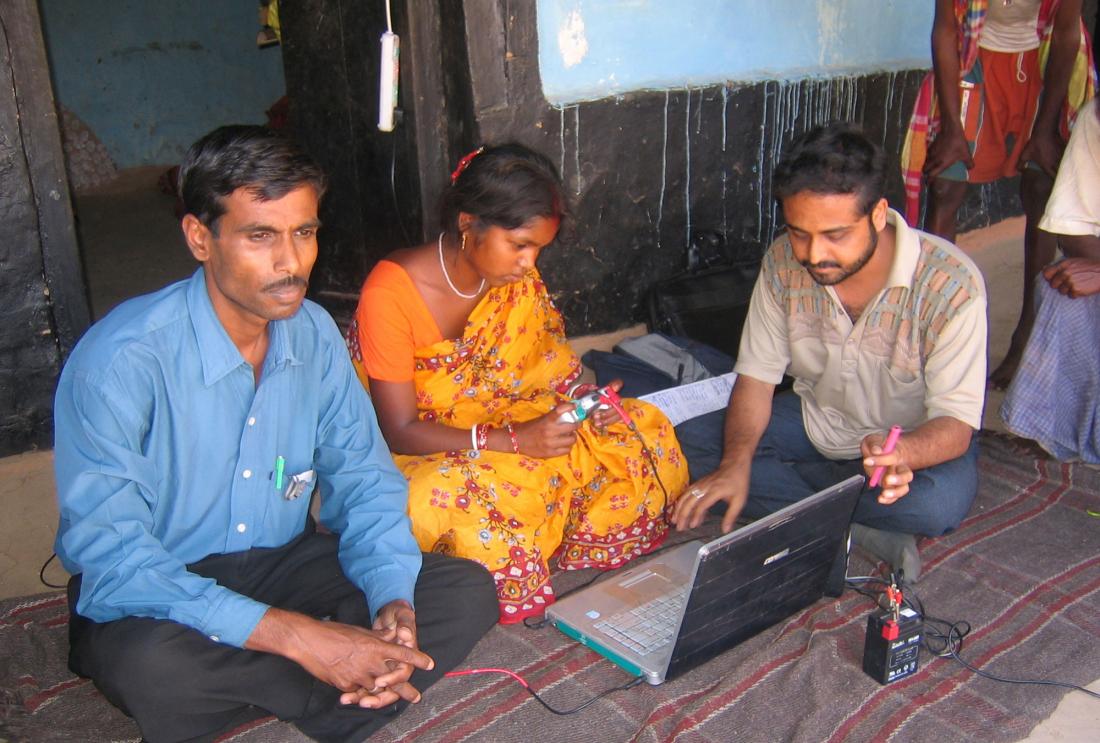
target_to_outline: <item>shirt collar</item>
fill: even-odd
[[[895,227],[895,243],[893,260],[886,284],[887,287],[901,286],[908,287],[912,284],[913,278],[921,251],[919,234],[908,226],[901,214],[893,209],[888,209],[887,222]]]
[[[188,308],[197,341],[205,386],[211,386],[235,369],[246,363],[215,313],[206,285],[204,268],[200,267],[190,279],[187,291]],[[291,320],[273,321],[269,324],[269,347],[264,367],[279,368],[286,364],[301,364],[292,349],[287,324]]]
[[[291,317],[284,320],[270,321],[269,326],[270,337],[269,341],[268,358],[265,363],[270,362],[274,368],[280,368],[285,365],[298,365],[303,362],[295,355],[291,339],[290,324],[305,311],[303,306]]]

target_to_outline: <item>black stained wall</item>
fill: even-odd
[[[814,125],[840,119],[855,122],[884,147],[894,170],[888,197],[899,212],[904,206],[898,157],[923,70],[838,77],[650,91],[554,108],[543,99],[538,72],[538,46],[534,3],[466,1],[466,28],[482,30],[477,39],[469,35],[471,71],[476,120],[483,141],[517,139],[539,149],[556,160],[575,204],[574,239],[540,258],[541,271],[566,318],[569,334],[607,331],[643,319],[640,302],[648,286],[682,269],[689,237],[694,231],[719,232],[743,254],[761,254],[783,222],[770,195],[770,174],[786,143]],[[1020,212],[1014,180],[972,189],[960,214],[960,229],[972,229]]]
[[[362,281],[377,259],[408,242],[419,243],[422,217],[415,157],[409,126],[403,124],[390,134],[377,130],[378,102],[379,38],[386,27],[384,2],[342,2],[338,0],[300,0],[280,4],[284,69],[291,113],[291,126],[298,140],[325,170],[331,184],[322,206],[321,252],[311,279],[310,295],[323,304],[341,321],[346,323],[354,309]],[[405,28],[404,3],[392,2],[398,32]]]
[[[0,49],[4,49],[0,70],[6,81],[0,87],[0,307],[0,457],[52,444],[52,399],[60,364],[90,321],[78,255],[56,117],[36,5],[32,3],[0,4]]]
[[[897,209],[903,206],[897,158],[923,70],[638,92],[614,98],[554,108],[543,98],[539,76],[535,3],[495,0],[410,0],[394,4],[396,30],[402,34],[403,105],[409,118],[398,140],[397,188],[407,231],[430,235],[434,227],[435,199],[457,157],[479,143],[517,140],[540,150],[557,162],[572,199],[574,218],[569,232],[540,258],[540,268],[573,335],[614,330],[642,319],[641,303],[648,287],[682,269],[690,234],[717,231],[745,255],[759,255],[782,224],[770,194],[770,170],[790,139],[814,125],[841,118],[858,123],[888,151],[895,172],[888,196]],[[298,118],[302,133],[335,172],[322,241],[328,252],[320,280],[354,294],[370,266],[389,250],[403,245],[391,208],[364,203],[364,193],[378,201],[389,198],[389,159],[357,157],[386,145],[373,128],[376,103],[344,105],[350,69],[360,70],[361,88],[373,91],[370,55],[376,56],[381,23],[367,9],[341,15],[333,0],[299,0],[318,35],[307,50],[316,57],[308,70],[292,70],[292,43],[286,48],[288,90],[300,109],[315,109]],[[962,230],[983,226],[1019,212],[1016,183],[1009,181],[972,190],[959,218]],[[349,66],[323,62],[347,38],[363,39],[361,51],[336,54],[345,61],[362,52],[364,58]],[[410,93],[433,69],[443,83]],[[318,110],[336,103],[341,116]],[[348,159],[358,161],[358,171],[349,173]],[[313,103],[323,90],[327,103]],[[427,121],[440,122],[440,128],[425,127]]]
[[[0,456],[49,445],[52,431],[52,391],[60,366],[59,350],[53,333],[43,268],[43,258],[38,239],[37,215],[30,194],[30,181],[20,139],[3,136],[0,140],[0,297],[4,298],[0,312]],[[0,132],[18,132],[17,112],[10,86],[5,85],[0,93]]]
[[[760,255],[782,225],[782,216],[770,194],[772,169],[789,141],[812,126],[840,119],[856,122],[889,153],[892,170],[888,197],[894,209],[905,210],[898,157],[922,70],[861,76],[648,92],[554,109],[533,98],[499,113],[485,112],[478,119],[485,142],[516,138],[550,155],[558,165],[574,203],[575,215],[571,236],[540,259],[541,270],[573,334],[607,331],[643,319],[640,303],[648,286],[683,269],[690,237],[699,232],[719,232],[738,255]],[[961,231],[985,225],[1019,211],[1015,180],[973,189],[960,215]]]

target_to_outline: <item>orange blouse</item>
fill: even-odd
[[[383,381],[402,382],[412,381],[414,374],[414,354],[416,349],[430,346],[442,340],[442,335],[426,304],[406,270],[395,262],[383,259],[371,270],[362,288],[360,300],[349,338],[353,361],[361,379],[366,385],[368,377]]]

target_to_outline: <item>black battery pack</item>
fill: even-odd
[[[868,616],[863,659],[863,671],[883,685],[905,678],[917,672],[919,665],[919,653],[923,632],[923,619],[918,613],[907,607],[902,607],[895,623],[893,611],[887,610],[877,611]]]

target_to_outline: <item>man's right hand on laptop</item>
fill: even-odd
[[[746,503],[748,496],[750,467],[746,466],[725,465],[690,486],[676,502],[671,519],[679,532],[698,527],[702,522],[711,506],[721,501],[727,502],[727,506],[721,526],[723,532],[729,532],[733,527],[737,517]]]

